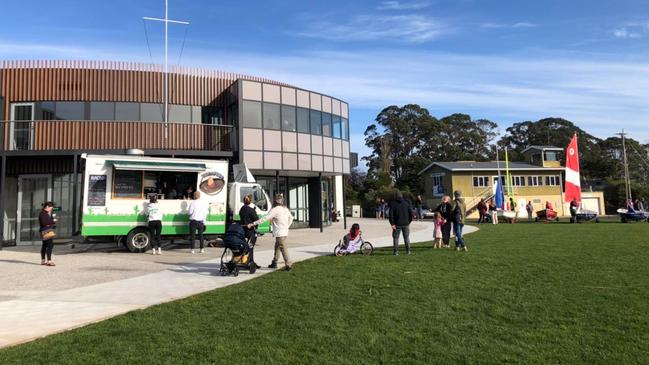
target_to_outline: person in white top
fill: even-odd
[[[190,216],[190,220],[189,224],[191,252],[193,255],[195,246],[195,232],[198,231],[200,246],[200,253],[204,253],[204,237],[203,232],[205,227],[204,223],[206,220],[208,212],[208,204],[206,200],[201,200],[199,191],[194,192],[194,198],[189,205],[188,212]]]
[[[150,200],[147,206],[148,222],[148,227],[151,233],[153,250],[152,254],[157,255],[155,254],[161,255],[160,237],[162,226],[162,222],[163,214],[158,205],[156,196],[151,196]]]
[[[277,268],[277,263],[279,259],[280,251],[284,259],[286,271],[290,271],[292,267],[292,263],[290,260],[286,244],[286,240],[288,236],[289,228],[293,221],[293,217],[288,208],[283,205],[284,200],[283,195],[279,194],[274,197],[273,207],[269,212],[269,213],[260,219],[248,225],[248,228],[251,228],[269,220],[272,220],[272,233],[275,238],[275,250],[273,262],[267,267],[272,268]]]

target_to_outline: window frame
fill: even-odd
[[[488,176],[473,176],[473,187],[484,188],[488,187],[490,186],[489,181],[490,180]]]

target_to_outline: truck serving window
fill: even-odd
[[[153,196],[157,196],[158,200],[191,199],[196,188],[197,173],[193,172],[146,171],[114,170],[113,193],[113,199],[147,199]]]
[[[113,197],[121,199],[141,199],[143,195],[143,171],[115,170],[113,185]]]

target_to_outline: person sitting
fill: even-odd
[[[546,201],[546,206],[544,207],[548,210],[554,210],[553,207],[552,203],[548,201]]]
[[[361,232],[360,227],[358,223],[354,223],[351,227],[350,232],[343,237],[343,247],[341,251],[350,254],[355,252],[359,248],[362,241]]]

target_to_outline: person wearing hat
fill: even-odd
[[[274,198],[273,208],[269,212],[268,214],[252,223],[248,224],[248,228],[251,228],[272,219],[272,234],[275,239],[275,251],[273,261],[268,267],[271,268],[277,268],[277,263],[279,260],[280,252],[283,257],[285,264],[285,270],[290,271],[292,267],[292,263],[290,260],[286,244],[286,240],[288,236],[289,228],[293,221],[293,217],[289,209],[284,206],[283,194],[277,194]]]
[[[454,193],[454,198],[452,211],[452,215],[454,231],[456,239],[456,249],[459,251],[463,250],[468,251],[463,238],[463,227],[465,222],[466,214],[466,206],[461,191],[457,190]]]

